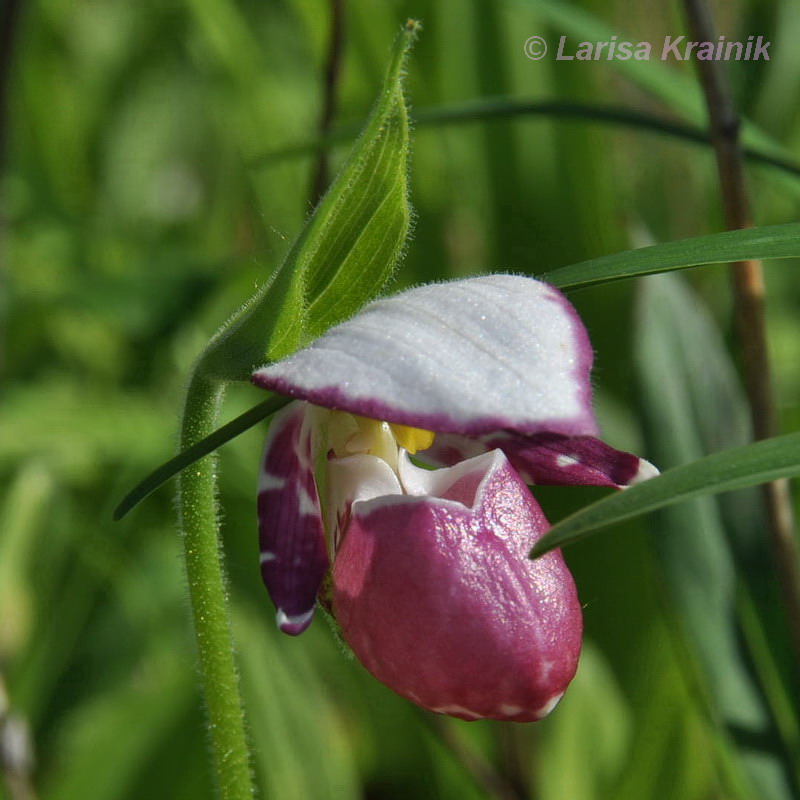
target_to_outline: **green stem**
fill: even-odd
[[[198,652],[202,691],[205,701],[210,744],[219,797],[223,800],[246,800],[255,795],[250,768],[243,713],[228,613],[226,589],[220,549],[216,491],[216,457],[209,454],[181,473],[179,480],[178,507],[191,609]],[[188,386],[181,429],[181,449],[189,447],[213,431],[224,391],[223,384],[206,381],[195,374]]]
[[[777,406],[773,389],[766,325],[766,303],[763,267],[759,259],[732,262],[731,271],[734,315],[739,342],[745,388],[749,401],[754,439],[759,440],[774,436],[778,427]],[[697,60],[697,65],[707,108],[711,138],[716,158],[722,205],[727,228],[731,230],[752,228],[752,210],[744,172],[742,148],[739,137],[740,121],[727,76],[721,62]],[[783,480],[765,484],[763,493],[769,526],[767,532],[772,547],[776,573],[780,584],[796,664],[800,665],[800,555],[791,492],[787,482]],[[711,6],[704,0],[683,0],[690,34],[696,41],[712,41],[716,36]]]

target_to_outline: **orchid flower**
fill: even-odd
[[[347,643],[365,667],[394,691],[429,710],[466,719],[490,718],[529,721],[544,717],[560,699],[578,667],[583,618],[574,583],[559,550],[530,561],[527,553],[550,525],[525,484],[585,484],[623,487],[656,474],[650,463],[601,443],[591,406],[590,371],[593,357],[586,330],[566,298],[551,286],[524,276],[494,275],[419,287],[371,304],[305,348],[254,373],[255,385],[297,399],[274,417],[267,435],[259,481],[258,508],[262,576],[276,607],[280,630],[298,635],[310,624],[317,600],[333,614]]]

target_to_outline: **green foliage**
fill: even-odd
[[[768,524],[759,494],[751,491],[717,497],[701,497],[660,510],[653,522],[660,567],[666,578],[665,587],[679,611],[675,623],[684,628],[692,644],[693,658],[686,658],[687,670],[694,666],[710,722],[720,728],[720,743],[732,750],[735,741],[740,749],[739,760],[731,751],[729,762],[737,773],[732,780],[750,783],[750,792],[764,798],[790,797],[792,764],[785,762],[770,713],[761,695],[760,682],[751,667],[753,654],[740,645],[742,628],[737,623],[737,594],[753,590],[770,556],[768,543],[760,533]],[[654,457],[665,467],[687,463],[732,445],[741,446],[751,438],[747,404],[720,335],[695,295],[674,275],[643,280],[638,297],[636,355],[642,385],[643,407]],[[763,744],[758,748],[748,744],[760,738]]]
[[[331,324],[385,287],[407,224],[406,212],[389,214],[394,238],[352,236],[367,220],[342,189],[329,194],[330,222],[353,211],[353,226],[321,225],[342,250],[301,248],[315,156],[257,159],[317,139],[329,5],[322,0],[71,3],[29,2],[15,37],[2,179],[3,343],[0,430],[0,670],[13,714],[27,722],[36,759],[31,777],[39,798],[211,798],[213,791],[170,492],[156,492],[119,523],[110,522],[114,505],[142,475],[174,454],[179,402],[187,374],[219,322],[264,284],[286,290],[289,339],[273,341],[273,356]],[[416,128],[411,165],[385,162],[386,150],[363,151],[395,213],[409,182],[418,222],[395,286],[497,270],[524,272],[586,287],[571,297],[588,326],[596,354],[596,404],[607,441],[644,454],[665,470],[743,444],[742,418],[718,351],[736,358],[724,266],[686,271],[695,293],[647,285],[632,312],[640,279],[591,285],[603,269],[631,275],[761,253],[785,259],[767,266],[768,311],[783,435],[799,429],[796,247],[797,179],[772,167],[748,172],[759,231],[722,235],[711,152],[679,139],[547,114],[494,116],[465,125],[448,125],[445,111],[494,102],[592,104],[696,126],[705,123],[693,64],[528,61],[522,43],[533,34],[595,39],[604,32],[653,41],[684,32],[676,7],[658,3],[391,1],[352,0],[347,11],[335,130],[358,131],[368,118],[398,25],[410,14],[426,24],[406,77],[408,95],[433,119]],[[481,798],[501,795],[484,776],[499,774],[514,796],[585,800],[759,799],[797,773],[800,698],[758,507],[734,493],[699,498],[630,520],[565,551],[585,606],[586,650],[576,681],[552,717],[529,727],[446,721],[438,728],[342,655],[323,623],[296,640],[278,636],[257,568],[253,496],[262,431],[252,429],[228,444],[218,455],[224,555],[257,783],[265,797]],[[741,0],[715,9],[728,40],[759,33],[774,41],[771,62],[727,64],[750,146],[784,157],[800,142],[795,3]],[[598,490],[537,487],[534,492],[554,521],[598,498]],[[264,398],[252,388],[235,385],[226,400],[225,419],[235,419]],[[406,141],[397,91],[386,97],[386,142]],[[362,244],[358,264],[380,267],[374,286],[365,286],[355,260],[344,273],[328,271]],[[329,150],[334,175],[356,169],[334,135]],[[749,729],[736,728],[731,683],[747,698]],[[280,264],[305,263],[302,282]],[[263,340],[250,361],[268,357]]]

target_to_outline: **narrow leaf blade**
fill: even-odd
[[[417,109],[410,118],[415,129],[475,123],[500,119],[526,119],[533,120],[564,119],[583,123],[613,126],[669,137],[710,148],[712,143],[707,131],[697,125],[683,123],[623,106],[558,100],[521,100],[489,95],[474,101],[449,105],[435,105]],[[254,169],[312,155],[326,149],[353,140],[359,131],[352,126],[341,126],[324,136],[285,146],[263,153],[250,163]],[[800,167],[790,155],[783,157],[755,147],[743,147],[743,154],[747,162],[776,168],[788,181],[800,176]]]
[[[562,289],[575,289],[635,277],[711,264],[757,259],[800,257],[800,223],[789,223],[714,234],[655,245],[605,256],[560,268],[539,276],[543,280]]]
[[[627,519],[698,496],[729,491],[800,474],[800,431],[724,451],[669,470],[657,477],[605,498],[580,510],[553,526],[531,551],[531,557],[538,557],[551,550],[572,544],[602,529]]]
[[[246,412],[217,429],[208,436],[182,451],[172,458],[155,469],[139,482],[120,502],[112,514],[115,522],[121,519],[141,501],[171,478],[187,467],[209,454],[291,402],[290,398],[275,395],[269,397]]]

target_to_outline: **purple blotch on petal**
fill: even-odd
[[[526,436],[514,431],[503,430],[475,438],[449,434],[437,436],[431,448],[419,454],[420,458],[438,466],[451,466],[462,460],[496,448],[502,450],[525,483],[544,485],[589,485],[622,488],[655,476],[659,471],[645,460],[626,452],[617,450],[592,436],[567,436],[553,431]]]
[[[501,448],[520,475],[527,483],[543,485],[571,485],[604,486],[622,488],[656,475],[658,471],[648,462],[630,453],[618,450],[592,436],[565,436],[553,433],[544,433],[531,436],[522,436],[513,432],[501,432],[481,438],[488,448]]]
[[[277,609],[276,619],[280,630],[291,635],[297,635],[307,628],[311,621],[318,591],[329,565],[319,502],[313,474],[313,426],[307,418],[308,406],[304,403],[293,403],[273,418],[265,444],[259,480],[258,507],[259,536],[262,578]]]

